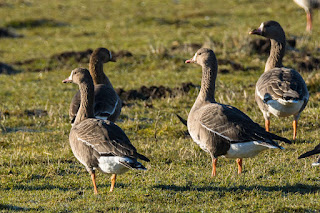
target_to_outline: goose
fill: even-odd
[[[187,125],[189,133],[193,140],[205,151],[209,153],[212,159],[212,170],[211,177],[216,176],[216,169],[217,159],[220,155],[229,158],[235,158],[238,165],[238,174],[242,173],[242,158],[247,158],[252,157],[269,148],[276,148],[283,149],[275,140],[283,141],[287,143],[292,143],[287,139],[268,132],[253,121],[244,113],[238,109],[232,106],[219,103],[215,101],[215,84],[218,68],[216,57],[212,49],[200,48],[191,59],[185,61],[185,63],[195,63],[202,66],[202,73],[201,88],[197,98],[189,113],[187,121]]]
[[[320,144],[318,144],[314,149],[303,154],[298,157],[298,159],[304,158],[310,156],[320,153]],[[318,159],[318,160],[311,165],[315,166],[319,166],[320,164],[320,155]]]
[[[112,174],[110,192],[114,190],[115,183],[117,174],[121,174],[131,169],[147,170],[141,163],[137,161],[138,158],[143,160],[149,162],[149,159],[143,155],[138,153],[136,149],[132,144],[122,129],[111,121],[99,119],[95,118],[93,109],[94,99],[94,88],[93,81],[88,70],[83,68],[78,68],[73,70],[68,78],[62,81],[64,83],[73,83],[78,84],[81,96],[81,100],[80,107],[69,135],[69,142],[74,155],[85,167],[91,176],[94,188],[94,194],[98,193],[95,179],[95,170],[99,170],[104,173]]]
[[[306,13],[307,21],[306,30],[310,32],[312,29],[312,10],[320,7],[320,0],[294,0],[295,3],[304,9]]]
[[[309,93],[305,82],[299,73],[294,69],[282,67],[282,59],[285,53],[285,48],[286,40],[284,31],[278,22],[274,21],[268,21],[262,23],[258,29],[253,30],[248,34],[255,34],[271,39],[271,44],[270,55],[266,63],[264,73],[261,75],[256,84],[255,95],[255,99],[259,107],[263,114],[265,121],[265,127],[267,131],[270,131],[270,115],[272,114],[278,117],[287,117],[293,115],[293,139],[296,140],[297,130],[297,126],[300,115],[306,106],[309,99]]]
[[[97,118],[106,119],[115,122],[119,116],[121,111],[122,104],[121,100],[115,91],[110,81],[103,71],[103,63],[106,63],[110,61],[115,62],[114,58],[109,50],[105,48],[97,48],[92,54],[90,58],[89,64],[89,68],[94,84],[94,93],[95,97],[94,110],[95,115]],[[72,124],[74,122],[77,113],[80,106],[80,90],[73,97],[70,105],[69,114],[70,119]]]

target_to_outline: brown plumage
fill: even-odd
[[[238,168],[238,173],[242,173],[242,158],[252,157],[264,150],[270,148],[283,148],[273,140],[279,140],[290,144],[290,141],[274,134],[266,132],[264,129],[254,122],[245,114],[236,108],[232,106],[222,104],[215,102],[215,83],[218,69],[215,55],[213,51],[205,48],[200,48],[193,58],[185,62],[188,63],[196,63],[202,66],[202,73],[201,90],[188,116],[187,124],[189,132],[192,138],[200,147],[211,155],[212,161],[212,176],[215,176],[216,172],[216,166],[217,158],[222,155],[231,158],[237,158]]]
[[[136,149],[132,144],[122,129],[112,122],[94,118],[93,106],[94,102],[94,87],[92,79],[88,70],[80,68],[77,68],[71,72],[71,76],[62,82],[67,83],[75,83],[79,85],[81,100],[80,107],[75,120],[74,124],[71,129],[69,137],[71,148],[75,156],[86,168],[91,175],[94,187],[94,192],[97,193],[97,190],[95,180],[95,170],[99,169],[101,172],[112,174],[110,191],[113,191],[116,177],[117,174],[121,174],[127,171],[129,168],[145,170],[145,167],[136,160],[139,158],[145,161],[149,161],[148,158],[138,153]]]
[[[309,95],[305,81],[303,79],[299,73],[293,69],[283,67],[282,63],[282,59],[285,53],[285,48],[286,40],[284,31],[278,22],[272,21],[268,21],[261,24],[259,28],[251,31],[250,34],[255,34],[263,36],[271,40],[271,46],[270,55],[266,63],[264,73],[261,75],[256,84],[255,97],[257,103],[264,116],[266,130],[269,131],[270,123],[270,115],[272,114],[278,117],[285,117],[293,115],[294,116],[293,127],[293,139],[296,139],[297,129],[297,123],[301,113],[305,107],[309,99]]]
[[[90,73],[92,77],[94,84],[94,94],[95,98],[94,109],[95,116],[102,119],[106,119],[115,122],[119,116],[121,112],[122,102],[121,100],[115,91],[110,81],[103,71],[103,64],[113,60],[114,63],[115,59],[112,56],[110,51],[105,48],[97,48],[92,54],[90,58],[89,67]],[[80,90],[74,96],[71,102],[69,112],[69,116],[72,124],[73,123],[80,105]]]

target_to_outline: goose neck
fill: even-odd
[[[89,70],[93,80],[94,84],[94,85],[99,84],[110,84],[110,82],[107,76],[104,74],[103,69],[103,62],[99,60],[99,59],[95,57],[91,57],[90,59],[89,66]]]
[[[200,92],[198,98],[204,101],[215,102],[215,83],[217,75],[217,65],[216,63],[209,66],[207,65],[202,67],[202,74],[201,87]]]
[[[76,118],[74,124],[75,125],[88,118],[94,118],[94,111],[93,107],[94,101],[94,88],[92,80],[90,81],[92,82],[84,82],[79,84],[79,86],[81,97],[80,107],[76,116]]]
[[[265,72],[269,70],[274,68],[283,67],[282,62],[285,52],[285,38],[278,40],[271,39],[271,45],[270,54],[265,67]]]

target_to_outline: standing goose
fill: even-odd
[[[261,24],[259,28],[251,31],[249,34],[255,34],[263,36],[271,40],[271,44],[270,55],[266,63],[264,72],[260,77],[256,83],[255,98],[258,105],[263,114],[265,121],[265,127],[268,132],[270,129],[270,115],[272,114],[278,117],[287,117],[293,115],[294,118],[293,123],[293,139],[296,139],[298,120],[309,99],[309,93],[305,82],[299,73],[293,69],[283,67],[282,63],[282,59],[285,53],[285,48],[286,40],[284,31],[278,22],[274,21],[268,21]]]
[[[304,158],[310,156],[320,153],[320,144],[318,144],[314,149],[303,154],[298,157],[298,159]],[[319,166],[320,164],[320,155],[318,159],[318,160],[311,165],[315,166]]]
[[[248,116],[236,108],[232,106],[222,104],[215,102],[215,84],[217,73],[217,60],[213,51],[205,48],[202,48],[197,51],[192,59],[186,61],[186,63],[196,63],[202,66],[202,76],[200,92],[188,116],[187,124],[189,133],[194,141],[205,151],[211,154],[212,162],[212,177],[216,175],[216,168],[217,158],[222,155],[228,158],[237,158],[238,170],[239,175],[242,171],[242,158],[252,157],[269,148],[277,148],[284,149],[273,140],[283,141],[287,143],[291,143],[289,140],[267,132],[256,123],[251,120]]]
[[[88,70],[81,68],[77,68],[72,71],[70,76],[62,82],[65,83],[75,83],[79,85],[81,100],[80,107],[69,135],[69,139],[72,151],[76,158],[84,165],[91,176],[94,188],[94,193],[97,194],[97,189],[95,179],[95,170],[98,169],[104,173],[112,174],[111,179],[111,185],[110,192],[113,191],[117,174],[121,174],[125,172],[129,169],[138,169],[145,170],[146,168],[139,162],[136,160],[139,158],[145,161],[149,161],[148,158],[138,153],[136,149],[132,144],[122,129],[115,124],[107,120],[96,119],[93,112],[94,96],[94,87],[92,79]]]
[[[92,77],[94,84],[94,93],[95,97],[94,110],[95,115],[97,118],[106,119],[115,122],[119,116],[121,111],[122,104],[121,100],[115,91],[110,81],[103,71],[103,63],[107,63],[107,62],[111,61],[115,62],[115,60],[112,56],[111,52],[105,48],[97,48],[92,54],[90,58],[89,67],[90,73]],[[74,122],[77,113],[80,106],[80,90],[74,96],[71,102],[69,112],[69,116],[72,124]]]
[[[306,29],[307,31],[311,31],[312,29],[312,10],[320,7],[320,0],[294,0],[294,2],[304,9],[306,13],[307,21]]]

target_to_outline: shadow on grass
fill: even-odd
[[[306,208],[296,207],[281,207],[283,208],[279,208],[274,211],[274,213],[282,213],[284,212],[289,213],[293,212],[292,213],[313,212],[319,212],[315,209]]]
[[[10,133],[23,132],[28,133],[45,132],[50,132],[53,130],[49,130],[33,129],[25,127],[18,127],[12,128],[8,127],[0,126],[0,132],[2,132],[4,134]]]
[[[34,185],[32,186],[20,184],[21,185],[15,185],[12,187],[6,187],[5,190],[27,190],[31,191],[38,190],[50,190],[57,189],[61,191],[70,191],[71,189],[67,187],[62,187],[49,184],[39,185]]]
[[[230,192],[238,192],[236,193],[254,190],[264,191],[268,191],[272,192],[276,191],[280,191],[286,194],[291,193],[298,193],[302,195],[310,193],[320,192],[320,186],[309,185],[303,184],[299,184],[280,186],[264,186],[258,185],[250,186],[228,187],[219,187],[207,186],[203,187],[191,186],[186,186],[166,185],[160,184],[153,187],[156,188],[165,190],[180,191],[180,192],[187,191],[209,191]]]
[[[21,207],[12,205],[4,204],[0,204],[0,210],[4,210],[17,211],[27,211],[36,210],[34,209]]]
[[[97,186],[98,190],[100,189],[101,191],[105,190],[109,190],[111,186],[111,181],[110,183],[104,184],[98,184]],[[128,184],[120,183],[116,182],[115,184],[115,188],[114,190],[122,188],[123,189],[128,188],[129,186]]]
[[[66,191],[79,190],[77,189],[79,188],[70,186],[71,187],[62,187],[54,185],[48,184],[39,185],[35,185],[29,186],[31,185],[25,185],[21,184],[19,185],[15,185],[12,187],[6,187],[5,190],[24,190],[33,191],[40,190],[38,191],[45,190],[51,190],[58,189],[58,190],[66,192]],[[100,191],[109,190],[111,184],[99,184],[97,185],[98,191],[100,188]],[[115,188],[127,188],[130,186],[127,184],[119,183],[115,183]],[[91,186],[87,189],[93,189],[93,185],[91,188]],[[89,182],[89,179],[88,180]]]
[[[4,74],[8,75],[20,73],[21,71],[22,70],[18,70],[7,64],[0,62],[0,74]]]

